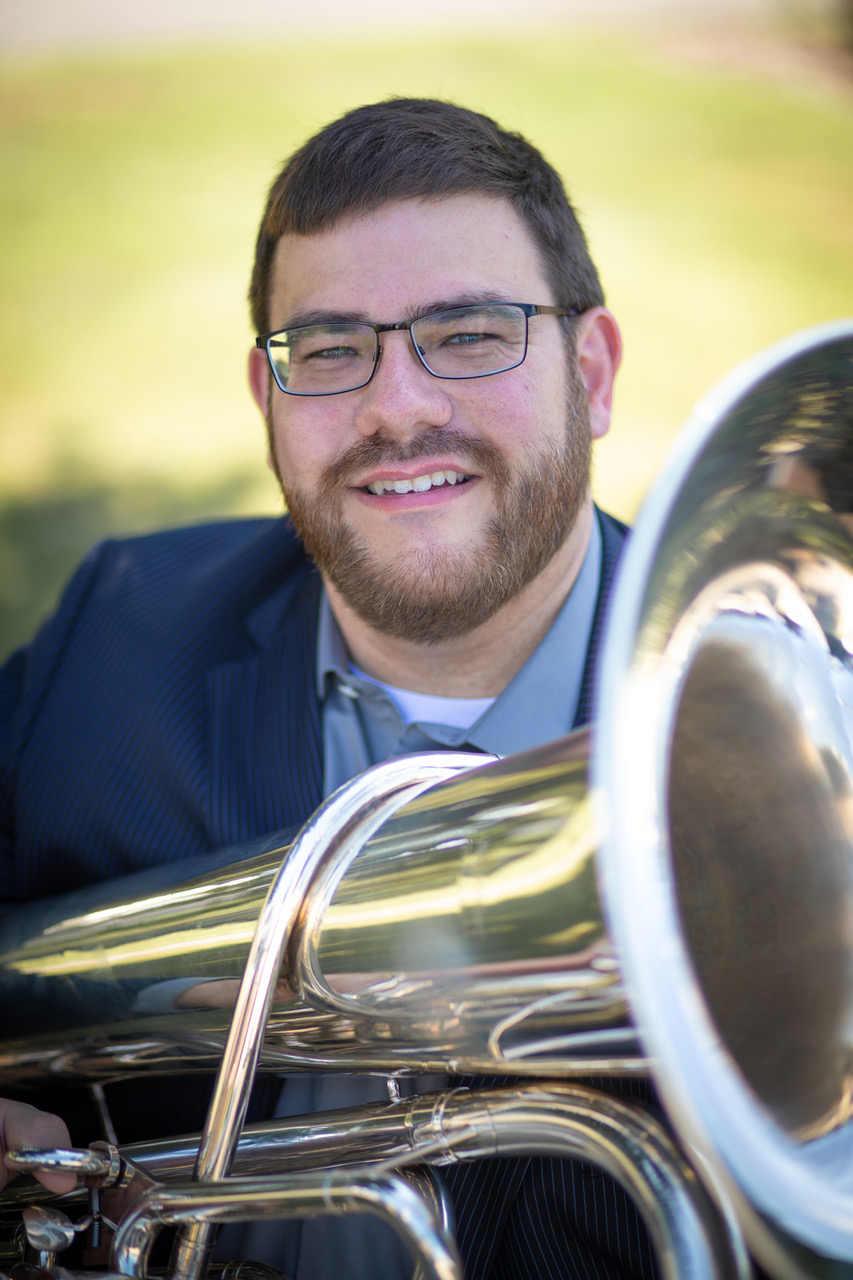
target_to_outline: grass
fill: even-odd
[[[584,218],[612,306],[623,326],[627,349],[612,435],[598,450],[597,489],[607,506],[630,519],[693,402],[734,365],[790,332],[845,314],[853,294],[853,124],[848,97],[751,80],[722,70],[680,65],[635,39],[555,30],[510,38],[364,40],[362,44],[308,40],[262,49],[179,51],[7,65],[0,69],[0,451],[0,651],[22,636],[42,613],[85,543],[104,533],[211,514],[278,509],[278,498],[263,465],[263,432],[245,386],[245,356],[251,337],[244,298],[252,246],[264,194],[282,159],[314,129],[350,105],[395,93],[443,95],[484,110],[532,137],[562,172]]]

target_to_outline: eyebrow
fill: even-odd
[[[459,295],[436,299],[408,308],[407,313],[402,319],[413,321],[424,316],[463,306],[502,303],[510,301],[502,293],[492,290],[467,290]],[[281,325],[274,332],[309,326],[336,323],[387,323],[375,320],[365,312],[322,309],[303,309],[291,314],[287,322]]]

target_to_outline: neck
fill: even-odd
[[[580,571],[589,542],[594,515],[591,501],[582,509],[569,536],[562,548],[538,577],[482,625],[466,635],[448,641],[429,645],[407,641],[375,631],[357,615],[329,582],[325,582],[330,603],[353,662],[367,674],[386,683],[415,692],[455,697],[497,697],[529,658],[552,625]]]

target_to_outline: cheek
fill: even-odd
[[[337,436],[330,424],[323,420],[324,415],[306,411],[300,403],[292,407],[288,404],[282,412],[282,406],[277,406],[273,414],[273,444],[279,468],[284,475],[310,480],[320,474],[334,459],[336,454],[334,442]]]
[[[511,452],[515,448],[523,450],[535,450],[545,440],[561,440],[565,431],[565,408],[564,393],[556,378],[543,387],[542,380],[524,375],[505,388],[500,396],[494,401],[489,413],[483,419],[484,434],[494,442],[496,446]]]
[[[561,442],[565,439],[568,410],[568,392],[567,381],[560,366],[556,364],[549,372],[548,378],[543,381],[531,381],[528,391],[528,412],[527,417],[533,440]]]

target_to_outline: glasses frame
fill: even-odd
[[[482,303],[462,304],[458,307],[443,308],[437,313],[432,313],[389,324],[380,324],[363,321],[352,321],[363,328],[373,330],[376,336],[376,353],[369,375],[360,383],[342,390],[314,392],[294,391],[283,385],[277,372],[270,348],[273,340],[282,334],[296,331],[301,328],[313,328],[315,325],[292,326],[256,336],[254,346],[265,351],[270,368],[277,386],[284,394],[310,398],[344,394],[361,389],[371,381],[378,367],[382,352],[382,346],[378,339],[381,333],[408,330],[414,351],[419,362],[430,375],[442,380],[464,381],[493,376],[517,368],[524,362],[528,348],[530,318],[537,315],[550,315],[575,318],[583,313],[579,309],[559,306],[494,301]],[[520,358],[512,364],[497,370],[467,375],[452,375],[438,374],[429,367],[412,333],[412,327],[432,314],[493,306],[511,306],[521,311],[525,318],[524,348]],[[347,322],[330,321],[331,324]]]

